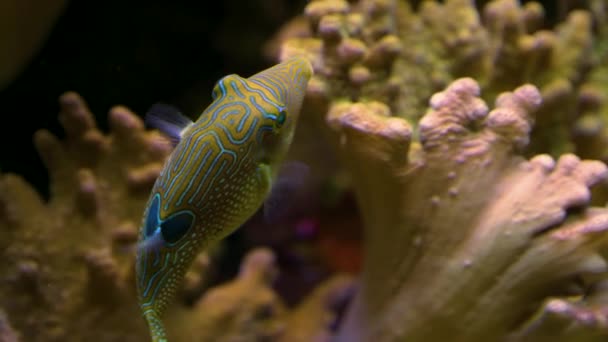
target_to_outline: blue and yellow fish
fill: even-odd
[[[213,101],[194,123],[180,114],[153,110],[146,116],[146,122],[168,135],[176,144],[153,187],[144,215],[139,237],[136,265],[138,299],[153,340],[158,342],[167,340],[161,319],[163,313],[173,298],[195,256],[203,249],[233,232],[256,212],[268,196],[291,142],[307,85],[313,71],[309,61],[300,57],[295,57],[247,78],[229,74],[217,82],[212,93]]]

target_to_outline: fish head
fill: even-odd
[[[235,141],[244,136],[244,131],[249,132],[248,136],[255,152],[256,162],[277,166],[283,158],[292,140],[309,79],[313,73],[311,64],[305,58],[295,57],[260,72],[248,78],[244,78],[237,75],[229,75],[220,80],[214,88],[212,95],[215,103],[210,106],[211,111],[222,107],[224,113],[216,120],[224,120],[221,124],[227,127],[226,131]],[[234,113],[230,120],[225,120],[230,117],[229,113]]]

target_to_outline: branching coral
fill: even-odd
[[[378,104],[340,103],[332,107],[328,115],[329,122],[338,133],[338,146],[351,173],[366,226],[366,258],[361,291],[344,329],[345,341],[360,335],[362,340],[467,341],[504,339],[527,320],[546,297],[564,295],[575,280],[586,274],[606,271],[605,263],[595,249],[608,238],[608,210],[603,208],[584,209],[590,198],[588,187],[607,177],[608,172],[601,162],[580,160],[573,155],[563,155],[557,162],[545,154],[527,160],[516,154],[516,150],[526,144],[533,112],[541,105],[537,89],[528,85],[498,96],[495,110],[490,111],[479,97],[479,86],[470,78],[456,80],[443,92],[435,94],[431,100],[431,108],[420,121],[420,146],[408,152],[412,130],[403,119],[387,116],[389,110],[377,111]],[[567,210],[583,207],[572,213]]]
[[[310,3],[305,11],[311,27],[310,36],[285,40],[280,58],[306,53],[313,62],[317,76],[309,83],[308,108],[332,128],[328,135],[350,175],[365,224],[365,263],[359,292],[340,331],[340,340],[423,341],[533,340],[582,338],[601,341],[607,336],[604,282],[607,265],[600,252],[607,239],[608,210],[589,207],[590,188],[608,177],[604,163],[586,160],[565,152],[575,150],[571,135],[580,111],[581,90],[596,62],[591,48],[601,36],[592,36],[592,16],[586,11],[574,11],[554,31],[542,30],[543,7],[531,2],[522,7],[515,0],[490,1],[480,17],[472,1],[424,1],[416,11],[403,1],[363,0],[356,2],[318,0]],[[491,112],[483,99],[497,103]],[[431,108],[425,113],[427,100]]]
[[[0,214],[1,254],[0,307],[7,313],[0,318],[1,339],[31,341],[145,341],[150,338],[137,304],[134,286],[134,246],[137,236],[137,229],[148,193],[170,148],[156,132],[145,131],[141,119],[123,107],[114,107],[109,114],[111,132],[107,136],[95,127],[93,117],[80,97],[73,92],[62,95],[60,120],[66,132],[65,141],[61,141],[46,131],[39,131],[35,137],[35,143],[50,174],[50,199],[47,203],[19,176],[11,174],[0,175]],[[251,253],[243,263],[241,275],[232,282],[213,289],[198,299],[194,308],[190,308],[182,301],[172,308],[168,328],[173,341],[191,341],[193,336],[208,337],[215,341],[228,340],[252,340],[269,337],[280,337],[308,321],[291,322],[287,310],[272,289],[274,259],[271,251],[259,250]],[[332,316],[331,297],[311,297],[308,307],[297,309]],[[192,296],[193,288],[199,287],[205,268],[203,257],[189,275],[182,293]],[[351,281],[344,279],[340,283],[330,280],[326,291],[340,293],[348,290]],[[331,325],[317,324],[311,334],[326,334]]]
[[[472,0],[423,1],[416,11],[406,1],[374,0],[363,0],[350,4],[345,1],[328,1],[318,0],[310,3],[305,12],[312,28],[309,36],[286,40],[282,52],[285,56],[305,52],[313,61],[317,74],[311,92],[328,99],[346,98],[360,100],[372,99],[387,104],[394,115],[408,119],[413,126],[424,111],[429,97],[459,77],[473,77],[481,84],[484,99],[492,102],[499,93],[526,83],[533,83],[541,92],[543,102],[536,115],[536,124],[527,149],[530,155],[537,153],[549,153],[557,157],[560,153],[576,151],[571,135],[573,124],[582,114],[578,105],[582,85],[598,61],[594,58],[592,46],[605,38],[593,35],[592,26],[595,17],[582,10],[574,11],[553,30],[542,29],[544,12],[539,3],[529,2],[522,6],[515,0],[497,0],[489,2],[480,13]],[[605,7],[595,11],[605,13]]]
[[[608,114],[608,97],[606,90],[608,87],[608,4],[602,1],[593,1],[592,12],[595,24],[596,43],[593,48],[593,55],[594,67],[590,72],[588,77],[581,88],[578,105],[581,115],[577,121],[574,132],[577,149],[577,153],[581,155],[595,157],[604,160],[608,160],[608,152],[606,148],[608,140],[607,126]]]
[[[338,341],[498,341],[600,341],[608,338],[607,265],[603,249],[608,239],[608,208],[590,206],[592,187],[608,179],[606,164],[567,153],[576,151],[586,158],[604,158],[605,142],[601,113],[605,113],[605,50],[597,41],[606,38],[605,9],[600,1],[589,1],[592,11],[575,10],[553,30],[542,29],[543,9],[535,2],[520,6],[515,0],[491,0],[480,14],[470,0],[423,1],[417,9],[400,0],[319,0],[310,2],[305,11],[311,31],[282,43],[281,58],[303,53],[311,59],[317,74],[309,85],[302,126],[324,134],[350,176],[365,226],[365,260],[357,291],[337,329]],[[72,93],[63,95],[61,121],[67,133],[64,142],[43,131],[34,138],[51,176],[51,199],[46,203],[18,175],[0,174],[0,228],[2,247],[0,294],[0,331],[6,339],[30,341],[109,340],[144,341],[148,336],[136,305],[133,287],[133,246],[145,199],[169,149],[154,132],[145,131],[139,118],[121,106],[110,110],[110,135],[99,132],[80,97]],[[236,340],[327,341],[334,336],[339,310],[354,289],[352,279],[342,276],[330,278],[294,309],[287,308],[271,286],[277,271],[272,252],[260,248],[247,255],[236,279],[199,295],[206,264],[204,256],[189,275],[181,296],[196,297],[192,307],[180,299],[165,317],[171,341],[208,340]]]
[[[93,118],[80,98],[75,93],[68,93],[61,98],[62,108],[60,118],[66,132],[66,142],[61,142],[47,131],[38,131],[34,138],[38,150],[49,171],[51,200],[46,204],[19,176],[8,174],[1,176],[0,185],[2,260],[1,304],[14,327],[20,331],[24,340],[65,340],[70,337],[85,340],[123,338],[131,341],[145,332],[143,324],[130,317],[137,317],[137,307],[130,298],[134,295],[130,279],[132,261],[128,247],[136,240],[136,231],[147,189],[151,186],[168,150],[153,133],[144,132],[142,122],[125,108],[117,107],[110,112],[111,135],[105,136],[95,126]],[[124,305],[125,300],[132,305]]]

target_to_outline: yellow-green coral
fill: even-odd
[[[60,120],[66,132],[65,140],[60,140],[46,131],[36,133],[35,142],[50,175],[50,200],[45,202],[20,176],[13,174],[0,174],[0,270],[0,309],[7,315],[0,315],[0,340],[43,341],[149,341],[149,334],[137,304],[134,269],[137,228],[146,199],[163,162],[171,147],[156,132],[144,130],[142,120],[124,107],[114,107],[109,114],[110,134],[100,132],[82,99],[74,93],[67,93],[60,98],[61,109]],[[232,282],[212,289],[203,296],[198,290],[207,267],[203,256],[188,273],[177,304],[170,308],[173,319],[168,324],[168,332],[173,341],[192,341],[192,336],[208,336],[215,341],[230,340],[246,340],[287,336],[286,332],[309,321],[289,321],[289,312],[271,287],[275,267],[273,254],[268,250],[253,250],[244,262],[240,276]],[[302,311],[332,315],[329,298],[311,298],[311,304]],[[329,291],[348,291],[344,281],[336,286],[328,282]],[[330,326],[317,324],[311,334],[321,334],[329,330]],[[215,305],[214,300],[218,293],[234,301]],[[185,304],[184,295],[197,300],[194,308]],[[234,319],[228,330],[224,324],[226,319]]]
[[[361,101],[374,100],[383,102],[391,108],[393,115],[405,118],[414,126],[424,111],[427,99],[450,82],[460,77],[473,77],[479,82],[486,100],[493,101],[499,93],[526,83],[536,84],[545,100],[537,112],[535,128],[527,149],[529,153],[548,152],[554,156],[575,150],[572,138],[573,123],[582,115],[577,105],[581,86],[588,76],[594,61],[592,46],[601,44],[602,36],[593,34],[592,26],[597,19],[587,11],[579,10],[572,12],[552,30],[543,28],[544,10],[537,2],[527,2],[524,6],[515,0],[493,0],[480,9],[470,0],[424,1],[415,9],[406,1],[363,0],[353,3],[317,0],[312,2],[305,12],[313,28],[310,37],[287,39],[281,52],[283,56],[307,52],[312,59],[318,76],[310,82],[314,87],[313,93],[330,100],[347,99]]]

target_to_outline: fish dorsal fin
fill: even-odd
[[[293,209],[293,206],[297,204],[298,200],[298,194],[302,192],[309,175],[310,169],[306,164],[298,161],[290,161],[283,164],[279,171],[276,179],[273,183],[270,193],[263,205],[264,220],[268,223],[276,223],[285,219]]]
[[[183,133],[189,125],[193,124],[193,121],[181,113],[178,108],[167,104],[157,103],[150,108],[145,117],[145,125],[148,127],[157,129],[169,138],[173,145],[174,146],[178,144],[181,139]]]

